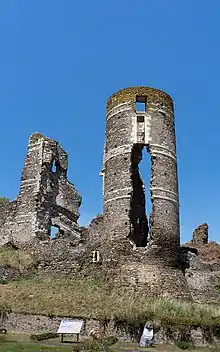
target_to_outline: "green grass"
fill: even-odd
[[[147,348],[139,347],[137,344],[133,343],[117,342],[115,346],[113,346],[112,350],[115,352],[116,352],[116,348],[114,349],[116,346],[118,351],[123,350],[126,352],[126,350],[134,351],[139,350],[139,351],[156,352],[180,352],[181,350],[177,347],[174,345],[172,345],[162,344]],[[193,352],[219,352],[219,349],[213,348],[190,348],[186,351]]]
[[[77,352],[81,350],[85,352],[88,351],[94,351],[99,352],[101,348],[99,344],[90,340],[90,344],[86,343],[87,340],[84,341],[82,336],[82,342],[78,344],[75,343],[66,345],[64,344],[61,345],[59,338],[53,339],[49,341],[45,341],[40,343],[36,342],[30,341],[30,335],[26,333],[12,333],[5,335],[0,335],[0,351],[3,352],[33,352],[37,351],[66,352]],[[131,350],[135,351],[136,350],[152,352],[180,352],[181,350],[174,345],[167,345],[163,344],[150,348],[143,348],[139,347],[137,343],[129,343],[119,341],[110,348],[105,349],[106,352],[117,352]],[[194,348],[187,351],[194,352],[219,352],[219,350],[212,348]],[[85,348],[87,345],[88,349]]]
[[[16,312],[48,315],[49,316],[71,316],[104,320],[112,319],[118,324],[123,324],[124,322],[135,325],[146,322],[146,320],[152,319],[163,325],[182,325],[186,326],[190,325],[204,327],[220,326],[220,306],[200,304],[167,299],[150,299],[136,293],[132,294],[125,289],[119,291],[110,287],[107,283],[103,281],[79,279],[72,279],[44,277],[11,282],[0,286],[1,305],[0,310],[9,310]]]
[[[60,339],[58,338],[50,340],[52,341],[35,342],[30,340],[30,335],[26,333],[10,333],[6,335],[0,335],[0,351],[3,352],[7,351],[8,352],[16,352],[20,351],[24,352],[39,351],[46,351],[59,352],[57,351],[66,352],[73,351],[73,347],[69,345],[70,346],[59,346],[60,344]]]
[[[73,348],[69,347],[58,347],[34,345],[14,342],[10,342],[8,343],[0,344],[0,351],[3,352],[48,352],[71,352]]]
[[[23,273],[27,270],[34,267],[36,263],[36,259],[30,254],[24,251],[11,249],[0,248],[0,265],[3,266],[9,266],[16,269],[20,270],[21,273]]]
[[[70,346],[47,346],[38,344],[34,344],[15,342],[8,342],[4,343],[0,343],[0,351],[3,352],[70,352],[74,351],[74,347]],[[141,348],[136,344],[124,344],[120,345],[116,345],[117,349],[113,347],[109,349],[109,351],[116,352],[124,351],[129,350],[136,350],[152,352],[180,352],[181,350],[176,347],[172,346],[164,345],[160,345],[156,347],[148,348]],[[187,351],[194,352],[219,352],[219,349],[205,348],[199,348],[197,349],[190,349]],[[97,348],[96,351],[97,352]]]

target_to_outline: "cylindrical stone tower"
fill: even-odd
[[[177,174],[176,151],[173,102],[169,95],[159,90],[146,87],[131,87],[117,92],[110,97],[107,104],[106,129],[106,139],[104,155],[103,170],[104,223],[106,240],[111,242],[112,246],[122,250],[126,247],[134,245],[134,247],[146,247],[153,248],[154,252],[168,261],[175,261],[178,251],[180,239],[179,220],[179,203]],[[146,147],[151,156],[151,176],[150,189],[152,204],[152,212],[149,220],[146,216],[144,185],[139,173],[138,165],[142,157],[142,150]]]

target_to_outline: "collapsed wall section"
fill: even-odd
[[[197,245],[203,245],[208,243],[208,224],[206,223],[199,225],[194,231],[193,233],[192,244]]]
[[[79,236],[79,228],[77,221],[79,214],[78,209],[81,203],[81,198],[71,183],[67,180],[68,157],[66,152],[60,147],[59,143],[38,133],[34,133],[30,137],[24,168],[22,172],[21,185],[20,192],[17,198],[13,203],[13,211],[5,211],[4,215],[0,216],[1,220],[0,235],[0,244],[4,244],[10,239],[17,244],[30,242],[33,240],[45,240],[50,238],[51,225],[57,227],[58,231],[58,235],[67,236]],[[9,204],[8,209],[12,207],[12,203]]]

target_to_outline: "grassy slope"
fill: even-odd
[[[192,303],[180,302],[166,299],[154,300],[149,300],[142,296],[128,292],[118,292],[112,289],[104,282],[91,280],[67,279],[63,278],[57,279],[47,277],[11,282],[0,286],[0,310],[10,310],[17,312],[61,316],[70,316],[101,319],[113,319],[117,321],[126,321],[132,323],[137,323],[144,322],[149,319],[153,319],[164,322],[169,321],[179,324],[192,324],[200,326],[211,326],[214,321],[220,323],[220,307],[208,305],[199,305]]]

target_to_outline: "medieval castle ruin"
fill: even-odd
[[[38,258],[38,270],[44,269],[52,273],[57,271],[73,275],[83,274],[89,268],[90,275],[103,273],[117,285],[125,285],[130,288],[137,287],[142,293],[157,296],[164,296],[168,295],[201,301],[220,302],[219,293],[215,290],[215,286],[220,277],[220,263],[203,261],[199,255],[199,247],[208,245],[208,228],[206,224],[199,227],[194,233],[192,242],[185,246],[180,246],[179,203],[174,116],[173,102],[169,95],[159,90],[146,87],[133,87],[118,91],[110,97],[107,104],[106,125],[106,137],[103,162],[101,173],[103,180],[103,215],[93,220],[88,228],[81,228],[77,223],[81,198],[73,185],[67,180],[68,156],[58,143],[38,133],[31,134],[28,150],[22,175],[20,192],[16,199],[0,208],[0,246],[10,246],[27,250]],[[144,147],[151,156],[151,172],[150,191],[152,206],[151,218],[147,218],[145,206],[145,188],[139,172],[139,165]],[[57,227],[57,234],[54,239],[50,239],[51,226]],[[137,107],[141,103],[141,110]]]
[[[72,235],[79,236],[79,227],[77,223],[79,215],[78,209],[81,203],[81,198],[73,186],[67,179],[68,157],[66,152],[60,147],[58,143],[37,133],[30,136],[28,150],[22,175],[20,192],[16,200],[9,204],[1,210],[0,221],[0,245],[2,245],[10,240],[15,244],[20,244],[30,242],[33,240],[47,240],[50,236],[50,229],[52,225],[58,228],[58,236],[64,235],[68,236]]]

